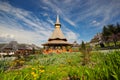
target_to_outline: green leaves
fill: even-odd
[[[108,25],[103,27],[102,34],[102,38],[104,42],[108,43],[112,41],[113,42],[114,42],[115,47],[117,45],[117,41],[120,40],[119,36],[120,32],[120,26],[117,22],[117,25],[112,25],[114,24]]]
[[[5,71],[1,71],[0,75],[0,79],[7,80],[60,80],[69,80],[67,79],[76,80],[119,80],[120,78],[120,51],[113,51],[115,52],[105,53],[107,54],[97,52],[93,53],[92,53],[91,57],[91,61],[86,65],[83,66],[79,63],[81,63],[82,54],[80,53],[65,53],[61,54],[45,55],[34,55],[31,57],[35,57],[37,58],[32,58],[30,59],[32,60],[24,62],[27,64],[22,67],[23,68],[13,70]]]

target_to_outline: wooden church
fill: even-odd
[[[61,24],[59,20],[59,16],[57,15],[55,26],[55,28],[51,36],[48,40],[49,41],[41,45],[45,46],[44,47],[43,53],[47,54],[54,53],[58,53],[67,52],[71,52],[72,48],[71,50],[72,44],[67,42],[67,40],[64,35],[62,31],[61,30]]]

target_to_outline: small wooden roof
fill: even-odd
[[[79,47],[80,45],[76,42],[78,41],[74,41],[73,43],[73,47]]]
[[[66,42],[68,41],[60,40],[53,40],[49,41],[46,43],[41,45],[44,45],[42,46],[54,45],[66,45],[71,46],[73,44]]]

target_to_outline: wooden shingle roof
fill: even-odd
[[[52,40],[57,39],[61,39],[67,41],[67,40],[64,35],[62,31],[61,30],[61,25],[59,20],[59,16],[57,14],[57,17],[55,25],[55,29],[52,34],[50,38],[49,37],[49,41]]]
[[[51,38],[50,36],[49,40],[52,39],[63,39],[67,40],[62,32],[60,28],[55,28],[54,33],[53,31]]]

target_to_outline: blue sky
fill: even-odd
[[[59,14],[60,18],[61,28],[64,34],[70,43],[71,42],[76,41],[79,43],[83,40],[86,42],[90,41],[96,33],[101,32],[104,25],[111,24],[116,24],[117,22],[120,23],[120,0],[22,0],[0,0],[0,43],[3,43],[8,42],[14,40],[18,41],[20,43],[24,43],[35,44],[39,46],[41,46],[42,43],[46,42],[51,35],[54,29],[54,24],[56,20],[56,15]]]

